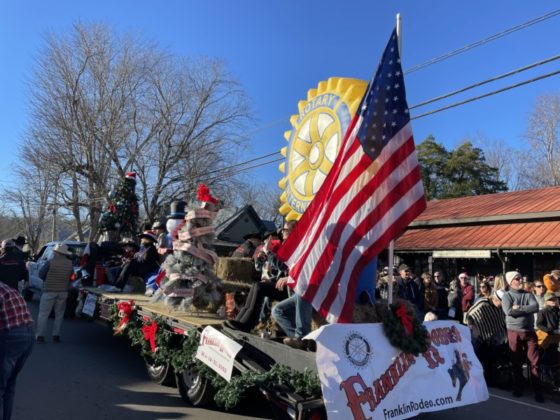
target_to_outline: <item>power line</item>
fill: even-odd
[[[429,66],[465,52],[515,32],[526,28],[556,16],[560,14],[560,8],[546,14],[510,28],[503,31],[457,49],[414,66],[406,70],[403,74],[409,74]]]
[[[419,107],[424,106],[437,101],[442,100],[474,88],[502,79],[545,64],[560,59],[560,55],[556,55],[547,59],[537,62],[491,78],[465,87],[443,95],[433,98],[410,107],[408,109],[414,109]]]
[[[560,69],[552,72],[527,80],[493,91],[480,95],[439,108],[416,116],[411,118],[411,120],[417,119],[443,111],[452,108],[472,102],[486,97],[492,96],[499,93],[518,87],[538,81],[555,75],[560,74]]]

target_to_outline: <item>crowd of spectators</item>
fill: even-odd
[[[554,270],[533,282],[516,270],[494,276],[470,276],[464,271],[446,281],[440,271],[436,271],[432,277],[427,271],[417,276],[408,265],[402,264],[394,269],[393,284],[393,297],[407,300],[415,306],[418,316],[425,320],[448,319],[466,324],[471,330],[474,349],[483,366],[486,379],[490,384],[494,383],[497,366],[496,359],[505,353],[509,361],[508,368],[511,373],[514,397],[523,395],[525,380],[522,369],[526,369],[536,402],[544,402],[542,381],[544,377],[557,389],[560,385],[560,311],[558,301],[560,294],[560,270]],[[386,267],[378,276],[377,297],[386,300],[388,292],[389,271]]]

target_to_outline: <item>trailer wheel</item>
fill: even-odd
[[[158,384],[166,386],[170,386],[174,387],[176,385],[174,372],[170,365],[167,363],[160,365],[155,365],[152,360],[145,359],[145,364],[147,369],[148,375],[152,381]]]
[[[213,400],[214,390],[209,380],[200,375],[194,366],[189,366],[182,372],[177,375],[177,383],[180,394],[184,401],[191,404],[196,407],[208,405]]]

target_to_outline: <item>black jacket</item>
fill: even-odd
[[[536,324],[538,329],[543,331],[549,334],[554,333],[554,331],[560,329],[560,309],[557,307],[552,307],[547,306],[537,313],[537,320]]]
[[[18,281],[23,280],[28,281],[28,272],[26,268],[25,262],[21,252],[15,248],[10,247],[6,249],[6,251],[0,258],[0,280],[11,287],[17,290],[18,288]]]

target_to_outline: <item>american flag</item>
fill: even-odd
[[[349,126],[334,164],[319,191],[279,252],[279,256],[289,266],[290,286],[330,322],[351,322],[356,290],[362,269],[408,226],[427,207],[416,154],[406,99],[396,31],[393,31],[376,73],[363,98],[359,110]]]

